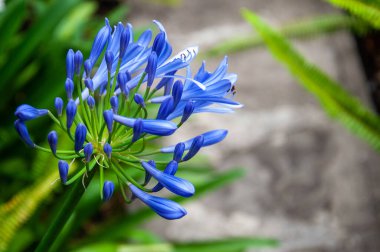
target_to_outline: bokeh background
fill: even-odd
[[[224,42],[255,35],[253,29],[241,16],[241,7],[252,10],[273,26],[278,28],[325,16],[344,16],[348,14],[324,1],[312,0],[234,0],[165,0],[91,1],[72,0],[64,1],[26,1],[12,0],[1,4],[0,21],[0,85],[1,91],[0,107],[1,195],[3,224],[9,216],[15,216],[19,223],[13,233],[23,229],[25,246],[16,246],[13,236],[6,241],[9,251],[29,251],[38,240],[38,235],[32,236],[27,232],[34,229],[41,233],[46,225],[40,228],[35,226],[45,216],[43,209],[59,198],[59,191],[46,182],[44,188],[37,183],[50,163],[43,160],[44,156],[26,148],[17,137],[12,127],[14,118],[13,112],[18,104],[29,103],[38,107],[52,107],[53,97],[62,94],[65,75],[64,61],[67,49],[76,47],[88,55],[93,36],[102,25],[104,16],[108,16],[113,24],[120,20],[141,28],[151,27],[151,20],[157,19],[164,25],[175,52],[187,46],[198,45],[201,53],[194,65],[199,66],[202,58],[206,59],[209,72],[214,70],[225,53],[228,53],[230,71],[238,74],[236,99],[245,105],[233,115],[215,115],[207,114],[195,116],[189,125],[167,141],[171,143],[214,128],[226,128],[230,131],[227,139],[219,145],[204,149],[204,159],[195,162],[195,166],[210,165],[218,172],[226,172],[237,167],[244,171],[244,176],[218,190],[185,204],[189,214],[181,220],[171,221],[155,218],[140,224],[138,230],[147,230],[162,241],[181,242],[212,240],[235,237],[268,237],[280,241],[279,247],[253,248],[249,251],[322,251],[380,251],[380,218],[379,211],[380,185],[380,157],[369,145],[355,136],[325,114],[314,97],[304,90],[287,70],[278,63],[261,43],[229,52],[211,50]],[[293,44],[306,58],[340,83],[371,110],[375,110],[376,102],[373,98],[373,85],[369,86],[368,63],[360,50],[362,39],[344,24],[333,29],[292,40]],[[77,240],[67,239],[75,246],[100,223],[109,218],[113,208],[117,208],[120,219],[125,209],[116,201],[99,208],[99,212],[82,221],[75,233]],[[43,142],[50,125],[44,119],[30,124],[30,130],[37,141]],[[39,199],[37,192],[27,203],[36,205],[30,213],[17,212],[13,205],[23,206],[28,198],[28,189],[38,187],[44,192]],[[14,12],[4,12],[8,8],[15,8]],[[141,236],[148,237],[147,233],[142,232]],[[108,232],[112,233],[112,225]]]

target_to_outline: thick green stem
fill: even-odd
[[[60,209],[56,214],[52,222],[44,236],[36,248],[35,252],[48,252],[61,231],[71,215],[74,211],[77,205],[85,191],[93,176],[95,172],[94,168],[88,175],[88,176],[83,185],[81,180],[78,180],[75,185],[70,188],[66,193],[66,196],[62,205]]]

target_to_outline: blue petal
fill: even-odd
[[[177,128],[176,124],[170,121],[164,120],[144,119],[143,121],[142,119],[143,125],[143,132],[150,134],[155,135],[165,136],[173,134]],[[114,120],[124,125],[129,127],[133,127],[136,120],[136,119],[132,118],[129,118],[118,115],[114,115]]]
[[[142,191],[132,184],[129,185],[129,186],[133,194],[147,205],[154,211],[163,218],[171,220],[173,219],[177,219],[181,218],[187,214],[186,210],[181,206],[177,203],[168,199],[163,198],[151,195],[148,194]]]
[[[204,141],[202,147],[204,147],[212,145],[217,143],[223,140],[226,136],[228,132],[227,130],[221,129],[217,129],[219,130],[214,130],[201,134],[204,138]],[[175,148],[175,145],[174,145],[167,147],[163,148],[162,147],[160,151],[164,153],[170,153],[174,152]],[[193,138],[183,142],[185,145],[185,150],[188,150],[193,142],[194,138]]]
[[[47,114],[49,110],[45,109],[37,109],[27,104],[23,104],[23,105],[18,106],[15,112],[15,116],[17,116],[20,120],[24,121],[31,120],[36,118]]]
[[[178,195],[185,197],[190,197],[195,193],[195,189],[194,187],[190,182],[186,180],[160,171],[146,162],[142,162],[142,165],[147,172],[149,173],[159,182],[166,188],[170,191]]]

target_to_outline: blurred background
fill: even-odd
[[[194,67],[199,66],[203,58],[207,61],[207,69],[211,72],[228,53],[230,71],[238,74],[236,100],[244,104],[244,108],[231,115],[218,115],[206,114],[194,116],[189,125],[166,141],[172,143],[215,128],[227,128],[230,134],[221,144],[205,149],[203,157],[193,162],[188,169],[188,178],[194,178],[199,184],[201,197],[184,204],[189,213],[185,218],[175,221],[167,221],[156,217],[148,220],[149,213],[140,211],[138,206],[121,206],[121,199],[102,205],[96,197],[86,197],[80,206],[83,211],[55,246],[54,251],[118,251],[131,248],[127,244],[160,244],[155,247],[139,247],[129,251],[319,251],[380,251],[380,194],[379,119],[374,113],[379,108],[380,50],[378,24],[380,14],[379,1],[346,1],[360,4],[350,8],[336,1],[302,0],[191,0],[67,1],[13,0],[0,3],[0,112],[2,116],[0,131],[0,223],[3,228],[0,232],[0,251],[32,251],[46,228],[49,220],[49,207],[60,201],[63,188],[50,185],[56,177],[56,161],[49,156],[27,149],[18,138],[13,128],[14,112],[17,105],[24,103],[43,108],[53,108],[53,97],[64,94],[65,56],[69,48],[80,49],[87,57],[94,36],[103,23],[106,15],[112,24],[129,22],[139,29],[153,27],[151,21],[156,18],[164,25],[175,52],[188,46],[199,45],[200,53]],[[250,9],[277,30],[283,39],[289,39],[302,58],[319,69],[317,74],[310,67],[296,69],[298,63],[277,56],[283,67],[264,45],[269,43],[269,49],[276,48],[275,36],[265,32],[264,26],[249,22],[242,17],[241,8]],[[35,140],[42,143],[51,126],[42,119],[27,125]],[[223,241],[229,239],[222,247],[204,245],[204,241]],[[327,85],[330,81],[344,88],[348,94]],[[373,16],[366,14],[366,7],[374,9]],[[289,48],[284,43],[277,53]],[[295,59],[290,50],[285,52],[291,59]],[[314,93],[313,83],[322,90]],[[88,205],[97,207],[88,211]]]

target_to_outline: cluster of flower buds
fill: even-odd
[[[174,56],[164,28],[159,22],[154,21],[159,31],[151,43],[153,32],[149,29],[143,32],[138,38],[134,37],[132,25],[119,23],[112,29],[107,20],[96,36],[88,59],[84,60],[83,53],[69,49],[66,59],[67,78],[64,84],[67,98],[65,103],[61,97],[56,97],[54,102],[56,113],[43,109],[37,109],[29,105],[22,105],[17,108],[15,126],[22,140],[29,146],[45,152],[50,152],[59,159],[58,166],[59,175],[63,184],[69,185],[87,173],[98,171],[100,175],[99,193],[104,202],[113,196],[116,181],[124,200],[129,203],[134,199],[139,199],[165,219],[177,219],[186,215],[186,210],[176,202],[153,195],[164,188],[175,194],[185,197],[191,197],[195,191],[194,186],[188,181],[176,176],[178,165],[193,158],[201,148],[220,142],[226,137],[227,131],[222,129],[210,131],[178,144],[152,151],[151,141],[160,137],[172,135],[177,129],[183,125],[192,114],[205,112],[220,113],[231,112],[242,105],[232,99],[236,74],[227,73],[227,57],[222,61],[217,69],[211,73],[206,71],[204,62],[195,75],[191,76],[190,63],[197,54],[198,49],[194,47],[188,48]],[[29,135],[25,122],[45,115],[49,116],[56,124],[59,131],[66,133],[73,143],[73,150],[58,150],[58,133],[52,130],[47,137],[50,149],[35,144]],[[145,158],[157,154],[172,155],[172,161],[149,160]],[[105,180],[111,172],[116,175],[117,181]],[[71,169],[68,160],[74,160],[80,165]],[[146,175],[143,183],[138,182],[138,175]],[[185,76],[177,73],[181,69],[185,70]]]

